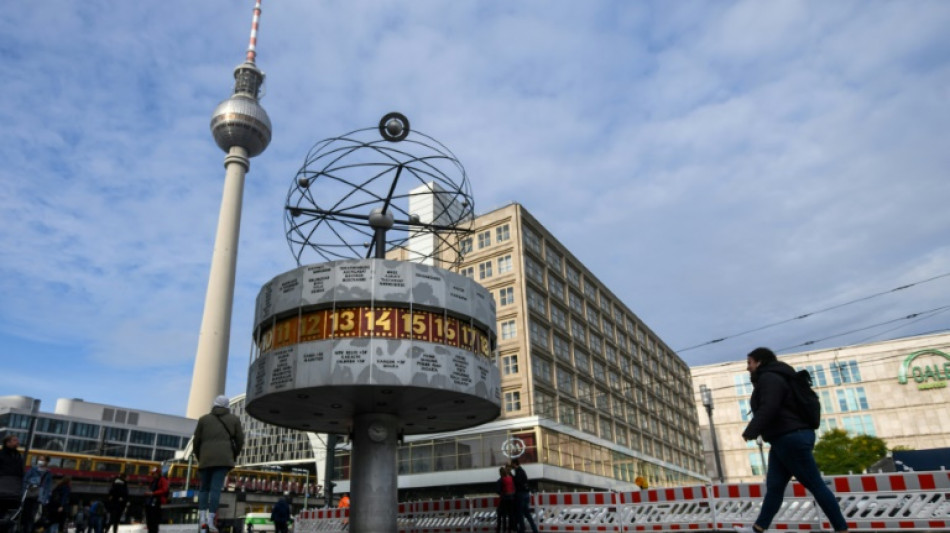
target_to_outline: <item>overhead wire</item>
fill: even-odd
[[[674,351],[680,353],[732,339],[795,321],[800,320],[819,314],[869,300],[920,285],[946,277],[950,277],[950,272],[948,272],[912,283],[906,284],[889,290],[876,293],[849,301],[799,315],[794,317],[771,323],[744,331],[710,340],[702,343]]]

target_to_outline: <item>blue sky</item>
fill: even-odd
[[[263,104],[274,125],[273,143],[252,162],[245,191],[227,394],[240,394],[245,384],[254,297],[262,283],[295,265],[283,236],[282,207],[289,185],[311,145],[322,139],[374,124],[388,111],[403,111],[416,128],[447,145],[466,166],[479,214],[514,201],[522,203],[674,349],[681,349],[924,280],[933,281],[681,354],[692,365],[739,359],[754,346],[789,347],[820,339],[819,348],[948,329],[949,312],[925,313],[920,321],[899,318],[949,305],[950,274],[950,140],[950,2],[881,2],[385,1],[263,1],[257,63],[268,75]],[[185,411],[223,182],[223,156],[208,132],[210,113],[231,92],[232,70],[245,56],[253,2],[230,0],[142,2],[49,0],[9,3],[0,51],[4,74],[0,143],[0,393],[39,397],[48,411],[60,396],[178,414]]]

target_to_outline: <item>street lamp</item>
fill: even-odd
[[[700,385],[701,400],[707,412],[709,420],[710,432],[712,440],[713,451],[715,459],[719,483],[723,483],[723,474],[717,438],[713,418],[713,401],[711,391],[706,385]]]

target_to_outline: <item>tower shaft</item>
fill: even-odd
[[[209,411],[215,397],[224,394],[227,368],[232,310],[244,183],[249,164],[246,149],[234,145],[225,159],[226,175],[202,320],[186,416],[196,419]]]

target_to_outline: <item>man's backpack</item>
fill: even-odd
[[[820,425],[821,406],[820,401],[818,396],[812,387],[812,379],[808,370],[800,370],[788,379],[789,386],[799,414],[803,421],[812,429],[818,429]]]

